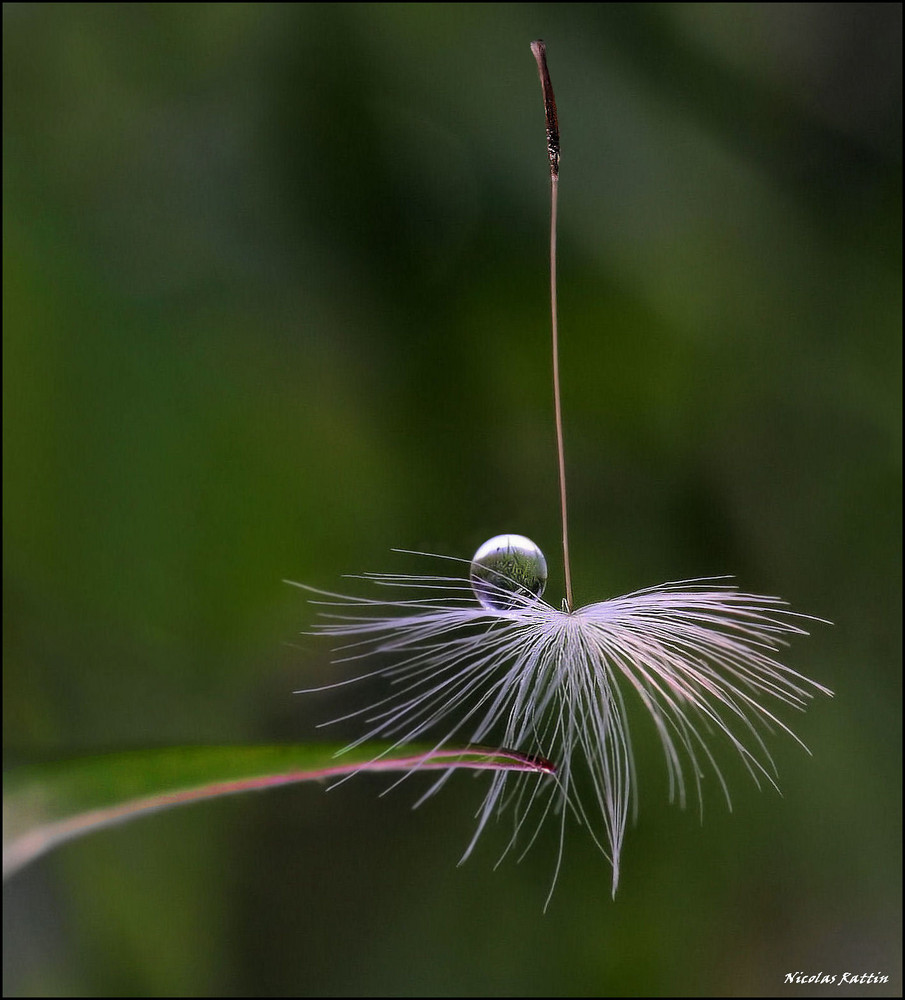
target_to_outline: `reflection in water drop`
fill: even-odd
[[[478,549],[473,558],[470,570],[471,585],[477,599],[487,610],[508,610],[529,600],[540,598],[547,582],[547,565],[544,555],[537,545],[526,537],[515,534],[503,534],[491,538]]]

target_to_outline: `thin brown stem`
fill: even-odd
[[[558,121],[554,94],[546,62],[546,49],[543,41],[538,40],[531,43],[531,48],[537,62],[544,100],[551,183],[550,268],[550,285],[554,404],[559,476],[563,555],[566,598],[566,610],[571,611],[573,607],[573,600],[569,554],[567,504],[559,361],[557,293],[557,236],[558,180],[560,158]]]

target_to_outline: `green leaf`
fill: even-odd
[[[3,816],[3,872],[4,878],[62,842],[85,833],[156,810],[249,790],[259,790],[296,782],[328,779],[361,771],[402,771],[459,768],[553,772],[551,763],[508,750],[477,747],[439,749],[420,746],[364,745],[347,750],[333,745],[293,745],[182,747],[106,754],[14,769],[4,775]]]

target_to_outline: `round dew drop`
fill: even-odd
[[[513,534],[504,534],[493,537],[480,546],[473,558],[470,569],[470,582],[475,595],[481,605],[489,610],[509,610],[529,600],[540,599],[547,582],[547,565],[543,553],[535,543],[524,536]]]

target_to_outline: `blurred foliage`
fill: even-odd
[[[582,603],[671,579],[726,573],[836,623],[790,651],[789,662],[837,691],[793,724],[815,754],[775,740],[784,799],[737,777],[732,815],[710,794],[703,823],[667,804],[665,771],[651,726],[635,725],[642,811],[626,842],[619,898],[609,901],[608,867],[580,828],[569,834],[563,877],[547,916],[540,913],[554,862],[554,838],[541,838],[524,861],[494,870],[494,834],[457,870],[481,791],[465,775],[415,814],[413,787],[379,799],[380,778],[352,782],[326,796],[313,786],[179,810],[72,844],[13,879],[3,891],[6,995],[466,996],[819,995],[823,990],[782,984],[788,971],[882,971],[889,985],[833,989],[834,995],[900,995],[901,473],[901,4],[346,4],[4,4],[4,736],[8,763],[125,747],[311,739],[317,723],[348,711],[348,695],[296,698],[291,692],[335,677],[326,648],[296,636],[313,618],[283,577],[349,590],[342,573],[413,568],[394,546],[468,557],[488,536],[514,530],[537,540],[549,556],[552,600],[561,582],[547,335],[547,169],[539,88],[528,42],[545,37],[562,125],[560,304],[576,595]]]

